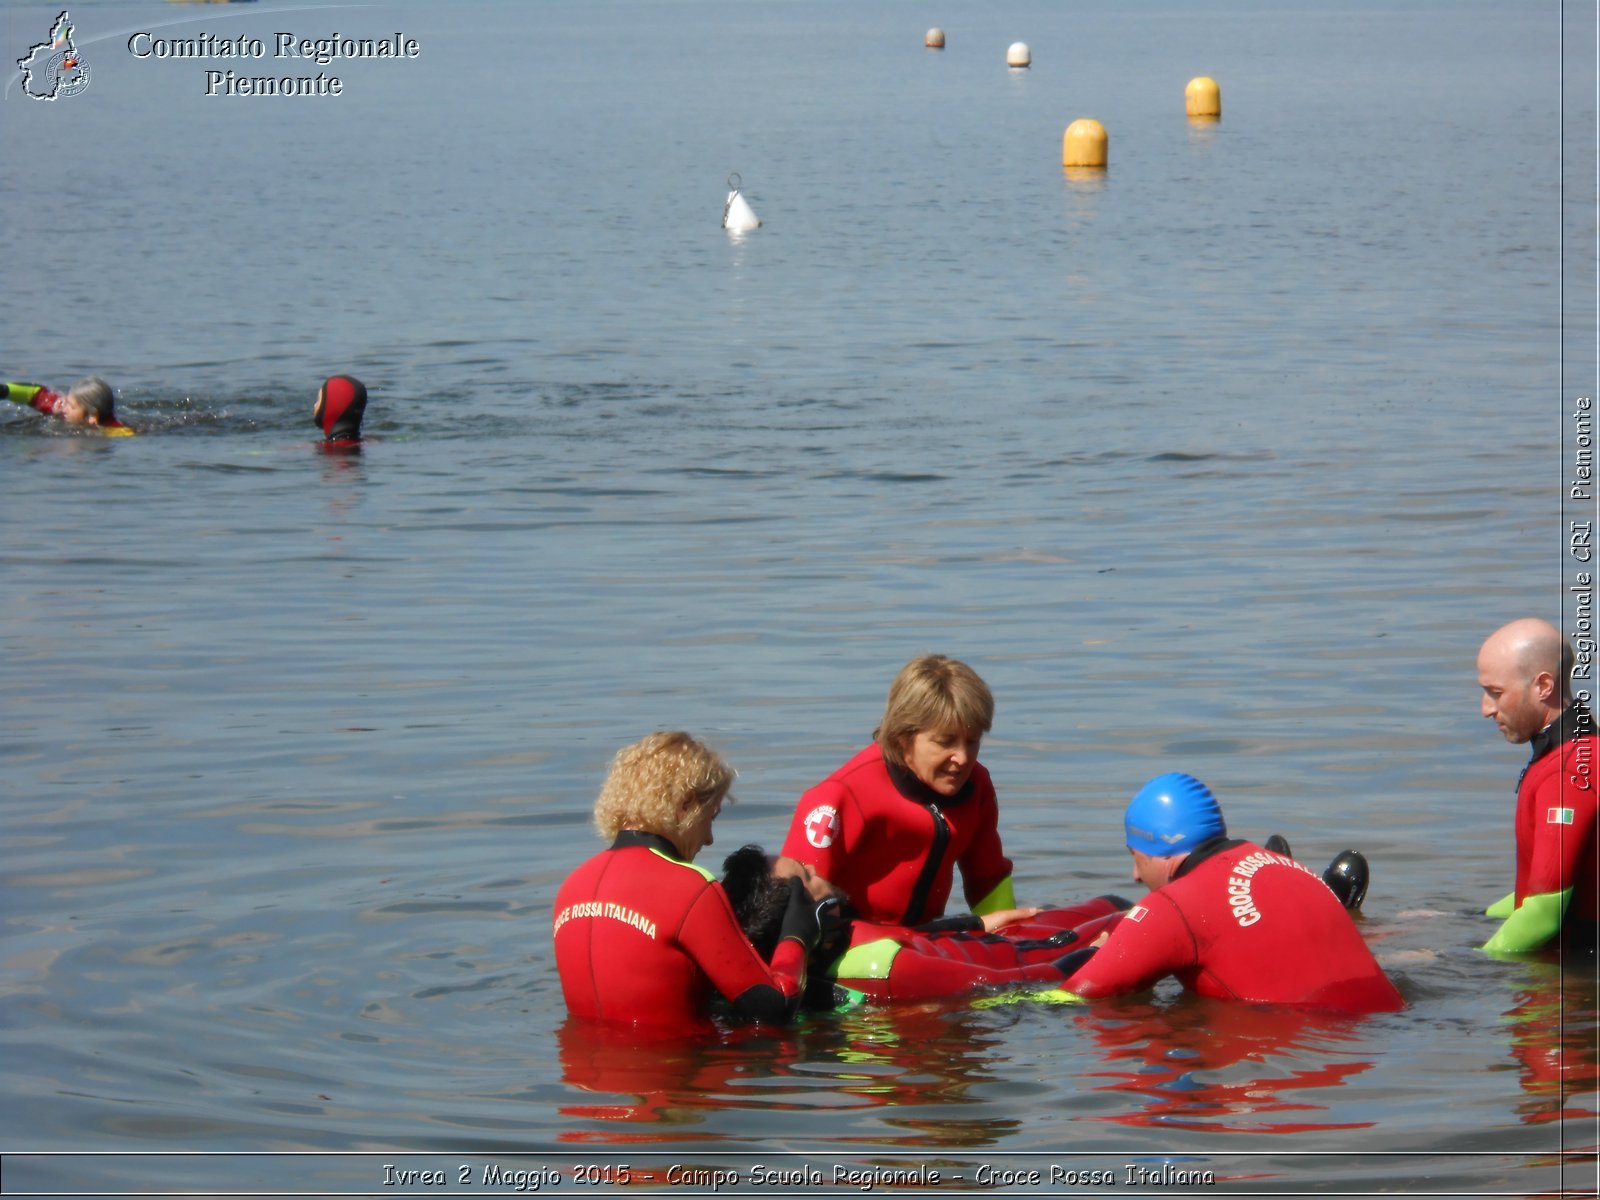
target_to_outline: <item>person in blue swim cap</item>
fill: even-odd
[[[1297,1005],[1351,1012],[1394,1011],[1404,1006],[1402,998],[1377,963],[1341,900],[1320,877],[1283,851],[1228,837],[1220,804],[1207,786],[1192,775],[1172,771],[1151,779],[1131,798],[1124,815],[1125,842],[1133,859],[1133,876],[1151,891],[1126,914],[1089,960],[1062,984],[1062,989],[1084,999],[1146,989],[1167,975],[1175,975],[1186,988],[1214,998]]]
[[[1226,835],[1226,826],[1217,800],[1206,785],[1191,775],[1178,772],[1169,772],[1153,778],[1136,793],[1126,811],[1124,819],[1126,846],[1135,853],[1135,864],[1142,858],[1154,860],[1186,855],[1207,841]],[[1140,881],[1153,888],[1165,882],[1152,883],[1140,876]]]

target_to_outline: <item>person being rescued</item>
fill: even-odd
[[[1175,975],[1187,989],[1216,998],[1354,1012],[1399,1011],[1405,1002],[1376,961],[1348,912],[1351,852],[1340,855],[1322,878],[1285,853],[1228,837],[1220,806],[1206,785],[1190,775],[1173,772],[1151,779],[1132,799],[1125,812],[1125,841],[1133,860],[1133,877],[1151,889],[1061,987],[1080,999],[1147,989],[1167,975]],[[1355,905],[1365,891],[1365,862],[1360,860],[1360,876]]]
[[[77,381],[64,395],[42,385],[18,382],[0,383],[0,397],[58,419],[69,425],[95,427],[108,436],[131,436],[137,431],[117,420],[114,409],[114,391],[105,380],[95,375]]]
[[[922,1001],[958,996],[981,990],[1043,984],[1060,985],[1083,960],[1085,946],[1115,925],[1130,902],[1110,894],[1077,906],[1053,909],[1021,908],[939,918],[914,927],[868,920],[859,915],[847,896],[806,864],[787,858],[771,859],[759,845],[747,845],[725,858],[723,886],[748,937],[764,957],[778,948],[793,885],[798,878],[819,907],[821,933],[811,958],[805,1004],[812,1008],[838,1008],[856,1004]]]
[[[653,733],[617,753],[594,806],[594,824],[609,846],[573,871],[561,886],[554,905],[552,934],[566,1008],[576,1017],[667,1030],[710,1028],[714,997],[721,996],[734,1020],[784,1024],[795,1016],[805,984],[807,957],[818,937],[817,905],[798,878],[790,882],[770,967],[746,939],[720,883],[692,860],[713,841],[711,826],[730,796],[734,773],[718,755],[684,731]]]

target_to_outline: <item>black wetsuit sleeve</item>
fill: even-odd
[[[1088,963],[1095,954],[1099,947],[1090,946],[1074,950],[1062,956],[1054,962],[1054,966],[1059,970],[1064,978],[1069,977]]]
[[[959,932],[984,932],[983,918],[973,913],[965,913],[938,918],[921,924],[915,927],[918,931],[930,933]]]

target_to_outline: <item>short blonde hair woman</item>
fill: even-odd
[[[887,760],[905,766],[905,748],[919,730],[958,727],[974,733],[980,738],[993,727],[994,701],[991,691],[974,670],[965,663],[940,655],[927,655],[912,660],[903,667],[891,685],[883,717],[873,735]]]
[[[987,770],[977,760],[979,744],[993,724],[994,702],[990,689],[969,665],[943,655],[924,655],[907,662],[893,681],[873,743],[800,798],[782,852],[844,889],[864,920],[914,926],[943,915],[958,866],[970,911],[979,915],[1015,908],[1010,864],[1000,843],[996,794]]]

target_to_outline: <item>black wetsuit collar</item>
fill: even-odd
[[[1188,855],[1174,872],[1170,879],[1175,880],[1187,873],[1215,854],[1244,844],[1244,839],[1230,839],[1224,833],[1209,839],[1198,846]]]
[[[926,807],[947,807],[961,804],[971,797],[975,789],[975,782],[972,776],[954,796],[946,797],[935,791],[918,778],[909,768],[885,758],[884,763],[894,788],[904,797]]]
[[[657,851],[677,861],[686,861],[676,846],[667,838],[658,834],[637,830],[621,830],[609,849],[641,847]]]
[[[1579,736],[1592,735],[1596,732],[1594,718],[1582,701],[1574,701],[1550,724],[1532,738],[1530,764],[1537,761],[1556,747]]]

